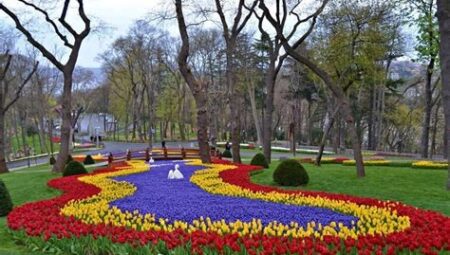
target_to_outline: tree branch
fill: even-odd
[[[20,84],[15,94],[15,96],[3,109],[3,114],[5,114],[8,110],[19,98],[22,91],[25,86],[30,80],[34,74],[37,70],[39,63],[40,62],[36,62],[32,70],[27,76],[24,81]]]
[[[58,36],[64,43],[64,45],[70,48],[73,48],[73,44],[70,43],[65,35],[64,36],[58,28],[55,22],[49,17],[48,13],[34,4],[23,0],[17,0],[27,6],[31,7],[45,16],[45,20],[52,26],[55,32]]]
[[[0,81],[3,81],[5,78],[11,63],[12,57],[13,56],[9,54],[9,50],[8,50],[5,55],[7,56],[7,59],[6,64],[1,74],[0,75]]]
[[[70,4],[70,0],[65,0],[62,11],[61,15],[59,19],[60,22],[74,37],[78,35],[74,28],[69,24],[67,23],[65,19],[66,19],[68,9]]]
[[[60,70],[62,71],[64,67],[62,63],[57,60],[55,56],[33,37],[31,33],[24,27],[18,18],[14,13],[1,3],[0,4],[0,10],[1,10],[7,14],[14,22],[18,30],[24,34],[24,35],[31,44],[36,48],[56,67]]]

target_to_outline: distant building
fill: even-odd
[[[112,132],[115,120],[113,115],[104,113],[88,113],[86,114],[82,114],[77,121],[76,130],[79,135],[95,136],[96,135],[102,136],[106,136],[108,132]]]

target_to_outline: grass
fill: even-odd
[[[9,191],[15,206],[23,204],[32,201],[48,199],[56,196],[61,193],[54,189],[50,188],[46,185],[47,181],[54,178],[60,177],[60,175],[50,173],[51,166],[47,165],[42,165],[6,174],[0,175],[0,177],[4,182]],[[27,251],[21,246],[16,245],[14,241],[8,233],[6,225],[6,217],[0,217],[0,254],[32,254],[28,251]]]
[[[34,139],[35,141],[33,145],[33,136],[26,136],[26,141],[27,145],[33,148],[35,154],[40,154],[44,151],[39,142],[39,137],[38,135],[34,135]],[[19,145],[17,142],[16,136],[12,136],[11,138],[11,142],[12,150],[15,151],[23,149],[23,146],[21,137],[19,137],[20,143]],[[55,143],[53,144],[54,148],[54,151],[58,151],[60,146],[60,144],[59,143]],[[50,149],[50,142],[47,138],[45,142],[46,144],[49,151]]]
[[[419,169],[388,167],[366,167],[366,177],[361,179],[356,178],[356,171],[354,166],[344,166],[337,164],[325,164],[320,167],[315,166],[312,164],[303,164],[310,177],[310,181],[307,186],[293,189],[297,189],[346,194],[363,197],[370,197],[385,200],[394,200],[425,209],[438,211],[450,217],[450,192],[445,190],[445,185],[448,173],[444,170]],[[252,181],[260,184],[272,186],[278,186],[273,182],[272,175],[279,161],[275,161],[271,164],[270,168],[252,176]]]

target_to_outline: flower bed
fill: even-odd
[[[95,155],[91,155],[91,156],[94,160],[94,161],[98,162],[102,162],[107,161],[108,157],[108,155],[104,154],[97,154]],[[85,154],[77,154],[72,156],[73,159],[79,162],[83,162],[85,160],[86,156]]]
[[[416,161],[418,162],[413,162],[412,165],[413,168],[430,169],[447,169],[448,167],[448,163],[443,162],[425,161]]]
[[[406,160],[402,161],[390,160],[366,160],[368,161],[364,161],[364,165],[367,166],[380,166],[401,167],[408,167],[424,169],[445,169],[449,168],[447,163],[431,161],[412,161]],[[343,162],[343,165],[352,166],[356,165],[355,164],[355,160],[347,160]]]
[[[166,180],[167,170],[173,166],[174,162],[161,163],[150,168],[141,161],[131,161],[114,167],[83,176],[71,176],[50,181],[49,186],[63,190],[64,194],[57,198],[28,204],[15,208],[8,218],[8,226],[14,230],[23,230],[27,235],[50,239],[81,238],[92,236],[95,240],[104,237],[116,243],[128,243],[136,246],[155,245],[161,240],[169,250],[184,245],[196,254],[208,249],[225,253],[225,250],[245,254],[282,254],[293,253],[330,254],[343,253],[376,254],[381,253],[394,254],[418,251],[431,254],[438,251],[450,251],[450,219],[438,213],[422,210],[395,202],[386,202],[373,199],[331,194],[323,192],[290,191],[254,184],[249,181],[250,173],[259,169],[253,166],[229,164],[223,161],[205,165],[197,161],[177,162],[188,179],[172,181]]]

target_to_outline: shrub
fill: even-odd
[[[65,167],[63,172],[63,176],[68,176],[75,175],[86,174],[87,172],[87,171],[83,165],[79,162],[75,161],[70,161]]]
[[[66,158],[66,165],[75,160],[73,158],[69,153],[67,160]]]
[[[230,150],[224,150],[223,154],[222,152],[222,157],[227,158],[232,158],[232,154]]]
[[[11,210],[12,210],[13,206],[10,195],[3,181],[1,179],[0,181],[0,217],[3,217],[8,215]]]
[[[83,162],[85,165],[90,165],[95,164],[95,161],[92,156],[88,154],[85,158]]]
[[[49,164],[52,165],[54,165],[56,162],[56,160],[54,156],[51,156],[49,160]]]
[[[278,184],[282,186],[293,186],[306,185],[309,181],[309,177],[306,171],[303,167],[297,160],[293,159],[288,159],[280,163],[276,169],[273,174],[273,180]]]
[[[250,163],[250,165],[261,166],[264,168],[268,168],[269,167],[267,161],[262,153],[257,153],[252,159]]]

